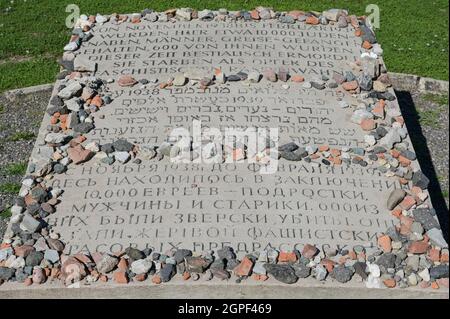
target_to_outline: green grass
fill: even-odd
[[[439,105],[442,106],[448,105],[448,95],[440,94],[434,94],[428,93],[423,96],[423,99]]]
[[[8,141],[9,141],[18,142],[16,141],[27,140],[25,141],[31,140],[35,138],[35,134],[31,132],[17,132],[15,133],[9,137],[8,136]]]
[[[448,190],[444,190],[443,192],[442,190],[443,197],[445,198],[449,198],[449,191]]]
[[[5,219],[11,217],[12,215],[10,208],[6,209],[0,212],[0,219]]]
[[[438,107],[432,109],[428,108],[424,110],[422,110],[418,109],[419,122],[421,126],[427,126],[432,128],[437,129],[441,127],[440,122],[440,114],[445,111],[445,109],[442,105]]]
[[[7,183],[0,184],[0,193],[15,194],[19,193],[20,189],[20,184],[7,182]]]
[[[428,93],[422,96],[422,100],[430,102],[436,105],[431,108],[427,107],[417,108],[419,119],[419,123],[423,126],[427,126],[436,129],[440,129],[441,125],[440,115],[445,112],[448,105],[448,96],[443,94],[434,94]]]
[[[116,0],[101,1],[83,0],[74,1],[70,0],[35,0],[31,1],[17,0],[12,3],[6,0],[0,0],[0,92],[9,89],[51,82],[53,82],[58,69],[55,59],[62,54],[62,50],[69,38],[70,30],[65,27],[65,20],[68,15],[65,11],[67,4],[76,3],[80,7],[81,13],[92,14],[101,13],[105,14],[138,12],[147,7],[160,11],[170,8],[185,7],[218,9],[224,7],[230,10],[251,9],[259,5],[272,7],[276,10],[285,11],[296,9],[320,11],[335,7],[346,8],[353,14],[364,15],[367,4],[376,3],[380,9],[380,28],[377,32],[378,39],[383,46],[386,64],[390,71],[415,74],[439,79],[448,80],[448,0],[379,0],[375,2],[371,0],[301,0],[297,1],[287,0],[228,0],[224,1],[176,0],[155,1],[141,0],[130,1]],[[12,8],[7,12],[8,7]]]
[[[5,108],[3,105],[0,105],[0,114],[4,112]]]
[[[27,165],[26,163],[9,163],[11,164],[7,164],[1,171],[8,175],[17,175],[21,176],[25,174],[26,173]]]

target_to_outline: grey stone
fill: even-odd
[[[192,256],[192,252],[191,250],[183,249],[179,249],[175,251],[174,258],[177,264],[178,264],[184,261],[185,257]]]
[[[0,266],[0,279],[6,281],[7,281],[14,277],[15,271],[15,269],[4,267]]]
[[[67,86],[58,93],[58,96],[63,99],[69,99],[80,94],[82,87],[80,83],[75,81],[70,83]]]
[[[140,259],[133,262],[132,262],[130,267],[131,271],[137,275],[141,274],[145,274],[148,273],[153,266],[153,262],[151,260],[147,259]]]
[[[112,256],[108,254],[104,254],[102,258],[97,262],[96,267],[99,273],[106,274],[114,270],[115,266],[116,267],[119,262],[119,258]]]
[[[412,181],[414,186],[420,187],[422,189],[427,189],[430,181],[422,171],[416,171],[418,172],[414,172]]]
[[[288,284],[292,284],[296,282],[297,282],[298,278],[296,275],[294,270],[290,265],[286,264],[265,264],[264,266],[266,269],[268,274],[273,277],[277,280],[283,283]]]
[[[92,129],[93,131],[94,127],[93,123],[87,122],[83,122],[72,126],[73,131],[84,134],[89,133]]]
[[[387,207],[389,210],[393,210],[404,198],[406,196],[406,192],[402,189],[395,189],[395,190],[391,192],[387,201]]]
[[[33,266],[38,266],[44,258],[44,253],[43,253],[39,251],[33,251],[29,253],[25,260],[26,262],[26,266],[35,267]]]
[[[176,271],[176,266],[172,264],[164,264],[159,274],[161,278],[162,282],[167,282],[175,275]]]
[[[296,264],[292,264],[291,266],[294,270],[295,271],[295,275],[299,278],[306,278],[310,276],[311,272],[311,268],[304,264],[300,263]]]
[[[446,248],[448,247],[448,243],[446,242],[441,230],[437,228],[430,228],[426,233],[432,243],[437,246],[442,248]]]
[[[442,278],[448,278],[449,276],[449,265],[447,264],[441,264],[430,268],[429,270],[430,278],[434,280]]]
[[[336,280],[341,283],[345,283],[351,280],[352,276],[353,276],[354,272],[351,268],[340,265],[335,267],[334,267],[331,273],[330,272],[330,276]]]
[[[390,253],[384,253],[376,260],[376,264],[380,266],[383,266],[385,269],[390,268],[394,268],[395,266],[395,261],[396,257],[394,254]]]
[[[29,214],[27,213],[25,213],[23,217],[22,221],[20,225],[21,228],[26,230],[31,233],[33,233],[36,231],[41,227],[41,223]]]
[[[127,247],[125,250],[126,255],[128,255],[131,259],[136,260],[143,259],[146,257],[144,253],[140,250],[132,247]]]
[[[47,250],[46,250],[44,254],[44,259],[49,261],[53,264],[58,262],[60,258],[59,259],[59,255],[58,251],[51,249]]]
[[[422,225],[426,232],[434,228],[436,228],[440,229],[440,225],[439,224],[433,215],[431,214],[429,209],[425,208],[418,208],[413,210],[413,215],[414,219]]]

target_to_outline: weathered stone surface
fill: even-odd
[[[271,246],[292,249],[295,244],[338,245],[351,247],[377,241],[376,233],[384,233],[395,217],[384,211],[393,187],[385,186],[393,180],[380,171],[368,174],[368,155],[375,155],[362,149],[367,134],[377,134],[374,147],[384,146],[383,156],[389,159],[391,149],[398,143],[410,142],[401,129],[389,130],[379,127],[364,133],[359,125],[364,118],[385,124],[379,112],[372,113],[372,103],[363,103],[356,96],[360,90],[358,65],[350,66],[327,52],[336,48],[322,39],[334,37],[350,38],[344,61],[358,61],[361,56],[361,42],[351,27],[341,29],[336,25],[320,25],[320,34],[313,32],[306,34],[291,23],[292,19],[314,25],[325,22],[323,18],[304,13],[288,14],[285,21],[260,21],[271,15],[270,10],[255,11],[236,23],[227,18],[219,23],[197,22],[178,21],[166,24],[167,16],[147,12],[139,24],[117,23],[107,34],[108,41],[120,36],[136,39],[140,44],[131,43],[124,48],[131,53],[145,46],[145,53],[133,59],[128,67],[105,59],[106,51],[118,48],[117,44],[102,44],[106,34],[94,31],[92,41],[98,41],[96,77],[108,82],[108,95],[114,98],[90,113],[80,106],[79,123],[74,124],[74,131],[85,135],[88,140],[84,145],[94,141],[101,145],[102,160],[74,156],[72,147],[63,151],[82,165],[69,165],[64,173],[53,177],[55,185],[65,185],[63,199],[48,221],[60,220],[72,211],[81,220],[88,220],[87,224],[66,223],[53,225],[66,245],[64,253],[74,253],[86,245],[92,253],[98,248],[107,253],[120,254],[127,247],[136,243],[138,250],[153,246],[162,254],[173,248],[171,244],[180,242],[180,247],[197,253],[220,248],[225,241],[235,248],[238,243],[257,243],[263,247]],[[274,174],[258,174],[246,160],[232,165],[223,162],[175,165],[158,147],[167,141],[175,126],[192,130],[194,119],[202,118],[202,125],[213,128],[240,127],[279,127],[279,145],[295,143],[300,151],[290,150],[279,158],[283,168]],[[294,43],[290,53],[284,48],[280,37],[263,36],[265,48],[248,47],[252,42],[239,37],[233,40],[229,34],[240,32],[244,23],[252,23],[252,32],[260,31],[283,32],[288,28],[300,38],[319,43],[323,54],[327,56],[320,64],[310,66],[303,55],[320,53]],[[184,37],[169,57],[149,47],[147,35],[133,26],[151,29],[163,26],[167,36],[152,35],[152,43],[176,38],[180,30],[201,31],[211,40],[210,47],[197,48],[202,44]],[[74,97],[86,100],[95,98],[96,94],[72,79],[51,105],[60,109]],[[251,245],[247,244],[247,252],[240,251],[238,256],[226,249],[215,255],[225,259],[224,269],[216,268],[218,276],[227,277],[245,253],[252,254]],[[386,108],[387,128],[393,114],[400,113],[391,87],[386,87],[385,92],[364,92],[371,98],[386,97]],[[198,91],[201,79],[194,80],[192,69],[201,69],[209,78],[207,89]],[[155,270],[162,281],[170,277],[176,268],[167,265]],[[342,11],[329,11],[324,18],[344,24]],[[301,252],[301,258],[314,260],[320,251],[310,248]],[[196,14],[190,10],[170,13],[176,20],[187,20],[189,14]],[[291,238],[269,238],[263,234],[281,234],[296,228]],[[306,276],[312,268],[300,266],[293,270],[299,277]],[[90,58],[89,50],[82,45],[78,52],[79,59]],[[244,51],[250,53],[223,64],[223,55],[237,56]],[[416,174],[414,183],[421,188],[427,186],[426,179]],[[182,87],[167,79],[175,79],[178,72],[185,76]],[[363,38],[374,45],[372,34],[362,27]],[[49,119],[47,115],[37,143],[42,142]],[[204,20],[212,19],[214,13],[207,11],[197,13]],[[327,276],[327,269],[316,267],[319,279]],[[140,155],[144,147],[154,151],[147,159]],[[176,253],[168,260],[180,264],[185,262]],[[330,151],[339,146],[348,150],[336,156]],[[350,91],[343,96],[334,85],[345,86]],[[120,151],[128,155],[126,161],[114,158]],[[242,276],[251,275],[250,267],[242,267]],[[226,83],[227,75],[234,76],[240,81]],[[134,261],[146,258],[140,254],[129,257]],[[353,231],[366,235],[352,237],[346,235]],[[346,159],[350,165],[361,165],[354,169],[342,164]],[[337,223],[329,225],[330,211]],[[319,151],[317,147],[328,145],[329,150]],[[343,184],[326,185],[329,179]],[[410,153],[402,153],[406,159],[413,158]],[[358,186],[347,183],[348,179],[355,180]],[[362,158],[352,163],[355,153]],[[337,222],[348,219],[350,226]],[[305,240],[305,231],[314,235]],[[262,52],[266,55],[263,59],[255,56]],[[364,61],[360,68],[370,69]],[[377,206],[378,214],[373,214],[372,208]],[[287,69],[280,73],[280,65]]]

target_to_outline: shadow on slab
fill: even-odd
[[[437,176],[432,160],[431,154],[427,144],[426,138],[423,134],[419,121],[419,116],[410,93],[407,91],[395,91],[401,111],[404,117],[405,122],[421,168],[424,174],[429,178],[430,182],[428,189],[432,203],[440,223],[445,240],[449,243],[449,213]]]

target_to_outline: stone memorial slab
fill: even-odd
[[[63,59],[73,62],[57,83],[34,150],[29,170],[34,177],[25,178],[23,190],[25,218],[16,217],[21,230],[37,231],[45,221],[51,230],[43,234],[60,243],[43,249],[52,253],[53,264],[58,263],[57,252],[62,252],[62,266],[76,256],[72,264],[85,263],[79,254],[120,256],[124,252],[140,264],[131,264],[131,269],[143,269],[143,277],[152,268],[138,255],[144,251],[166,254],[178,264],[191,254],[198,256],[232,248],[240,260],[233,273],[244,278],[252,272],[258,276],[269,275],[284,283],[292,283],[312,269],[316,278],[320,280],[322,271],[338,282],[347,282],[356,271],[374,287],[382,285],[378,273],[396,274],[395,253],[424,253],[438,246],[442,254],[448,253],[426,191],[428,180],[421,172],[382,59],[382,51],[367,23],[341,10],[331,10],[319,16],[308,13],[278,13],[261,8],[251,12],[233,13],[202,11],[192,21],[193,11],[182,9],[173,12],[104,17],[81,17]],[[172,261],[161,261],[155,282],[171,279]],[[204,272],[209,266],[192,257],[185,259],[190,273]],[[414,278],[396,278],[392,275],[382,279],[386,286],[402,282],[413,286]],[[212,135],[229,138],[239,136],[231,149],[224,138],[225,147],[212,143]],[[103,257],[101,265],[110,272],[117,264],[118,258]],[[249,140],[255,136],[263,138],[263,147],[252,153]],[[115,282],[129,282],[125,273],[115,272]],[[386,260],[366,269],[365,262],[373,263],[380,254]],[[14,226],[8,243],[21,232]],[[190,252],[177,261],[182,248]],[[276,170],[264,171],[269,162]],[[188,132],[188,143],[179,133]],[[341,260],[323,262],[337,255]],[[255,264],[271,261],[287,264]],[[138,249],[133,258],[129,247]],[[30,238],[22,235],[22,246]],[[362,271],[354,265],[363,261]],[[32,218],[37,212],[39,224]],[[300,256],[305,263],[297,263]]]

